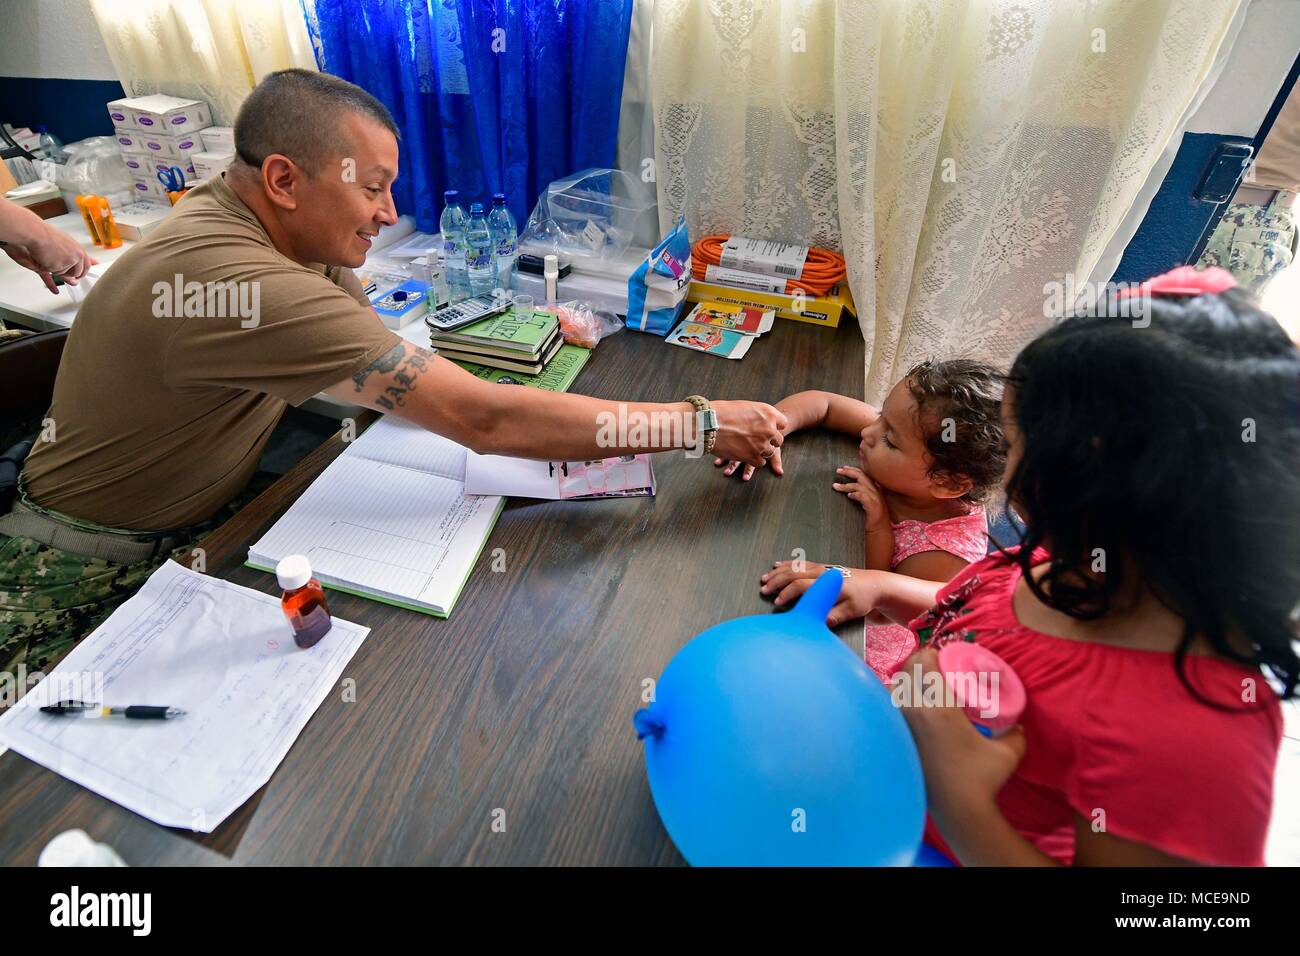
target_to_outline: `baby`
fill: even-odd
[[[866,568],[894,572],[927,581],[945,582],[986,553],[988,526],[983,505],[1000,482],[1006,458],[1000,423],[1002,375],[991,366],[968,359],[918,363],[890,392],[879,410],[847,396],[817,391],[799,392],[776,403],[790,423],[786,433],[817,426],[861,436],[858,466],[839,467],[834,488],[860,504],[866,516]],[[884,680],[917,646],[910,630],[874,613],[867,618],[865,661]],[[777,595],[776,604],[788,605],[812,580],[795,579]],[[726,475],[734,474],[742,463],[715,459]],[[771,572],[763,577],[763,593],[776,592]],[[775,473],[784,473],[779,449],[770,461]],[[755,468],[744,465],[741,479],[749,480]]]

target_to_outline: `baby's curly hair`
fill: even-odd
[[[925,436],[930,461],[929,477],[941,480],[963,475],[971,481],[971,489],[960,499],[982,505],[1001,484],[1006,459],[1000,416],[1000,407],[1004,375],[991,365],[967,359],[926,361],[913,366],[905,376],[906,385],[917,404],[918,425]]]

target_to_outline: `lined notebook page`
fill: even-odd
[[[465,448],[400,421],[383,419],[350,445],[249,551],[249,563],[272,568],[283,556],[305,553],[321,583],[356,590],[445,614],[449,612],[494,524],[503,500],[496,496],[465,496],[463,479]]]
[[[450,478],[463,482],[465,475],[466,448],[449,439],[426,430],[417,425],[393,416],[384,416],[350,444],[347,455],[405,467],[424,473]]]

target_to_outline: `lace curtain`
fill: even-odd
[[[91,7],[122,86],[128,96],[162,93],[205,100],[212,106],[214,125],[231,125],[244,98],[267,72],[294,67],[316,70],[316,63],[298,0],[91,0]]]
[[[693,236],[726,233],[827,246],[844,252],[866,346],[866,399],[879,402],[912,363],[930,357],[973,356],[1006,366],[1021,346],[1045,325],[1045,283],[1086,280],[1203,82],[1242,0],[681,0],[655,0],[651,65],[656,171],[662,227],[685,213]]]

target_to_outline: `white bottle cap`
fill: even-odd
[[[276,573],[279,584],[283,590],[288,591],[295,590],[304,586],[313,577],[309,560],[305,555],[297,554],[287,556],[278,562],[276,568]]]
[[[559,270],[558,267],[558,257],[553,254],[549,254],[544,257],[544,277],[558,277]]]
[[[92,867],[125,867],[125,863],[109,845],[93,841],[82,829],[71,829],[63,832],[54,837],[42,850],[39,856],[37,865],[41,867],[67,867],[71,866]]]

